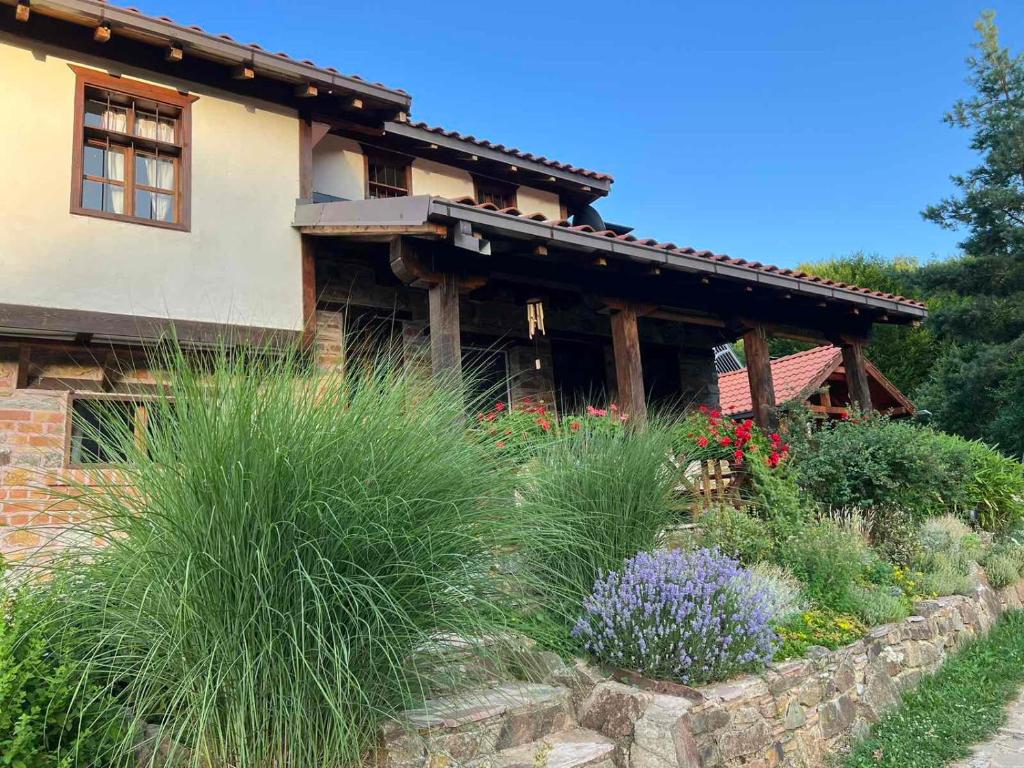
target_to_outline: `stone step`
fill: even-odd
[[[423,706],[404,712],[400,722],[385,730],[386,764],[392,767],[420,765],[428,755],[443,754],[458,762],[465,762],[542,739],[553,733],[566,730],[574,723],[570,694],[567,689],[555,686],[531,683],[506,683],[486,689],[426,701]]]
[[[503,750],[493,757],[477,762],[479,768],[485,764],[491,768],[611,768],[615,765],[616,745],[613,741],[593,731],[580,728],[572,728],[523,745]]]

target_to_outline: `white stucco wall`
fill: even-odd
[[[327,134],[316,146],[313,153],[314,175],[314,191],[350,200],[365,198],[366,173],[365,162],[361,148],[356,141],[335,135]]]
[[[520,186],[517,191],[517,203],[520,210],[526,214],[537,212],[544,214],[548,219],[557,220],[562,218],[559,198],[557,194],[524,186]]]
[[[73,63],[192,92],[199,97],[192,106],[191,232],[186,232],[70,214],[75,76],[62,52],[0,34],[0,180],[0,303],[17,304],[292,329],[302,328],[301,258],[299,237],[290,226],[298,193],[298,127],[295,115],[276,107],[182,82],[154,80],[130,68],[76,56]]]
[[[418,158],[413,161],[412,168],[412,194],[418,195],[427,194],[453,199],[461,197],[474,195],[474,184],[470,172],[428,160]]]
[[[314,149],[315,191],[347,199],[361,199],[365,198],[366,172],[362,149],[357,141],[328,134]],[[475,197],[475,187],[472,176],[468,171],[426,159],[414,158],[412,165],[412,195],[432,195],[453,199],[466,196]],[[518,209],[526,213],[540,212],[550,220],[562,218],[559,196],[555,193],[519,185],[517,192]]]

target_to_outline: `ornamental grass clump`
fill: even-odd
[[[66,629],[91,683],[156,732],[154,742],[176,750],[167,763],[188,768],[305,768],[358,765],[375,745],[381,723],[424,696],[423,679],[439,674],[434,665],[448,638],[499,637],[503,626],[491,600],[493,555],[516,541],[496,460],[484,447],[466,439],[462,398],[451,387],[428,382],[395,362],[382,360],[323,375],[309,370],[299,355],[270,356],[224,349],[198,362],[175,350],[156,362],[169,376],[149,406],[149,428],[140,438],[128,427],[94,435],[125,459],[114,483],[73,489],[99,519],[104,547],[83,551],[69,566]]]
[[[596,658],[615,666],[635,670],[652,677],[676,679],[688,684],[701,684],[728,678],[737,673],[757,669],[772,659],[779,639],[772,628],[767,596],[755,586],[750,575],[737,561],[712,550],[704,549],[691,552],[671,551],[641,552],[626,562],[620,571],[607,572],[597,579],[592,595],[584,601],[584,612],[573,632]]]

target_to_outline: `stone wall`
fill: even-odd
[[[997,592],[982,584],[971,597],[951,596],[916,603],[915,615],[895,624],[877,627],[864,639],[835,651],[813,648],[806,658],[773,664],[762,673],[696,689],[670,684],[606,679],[578,693],[579,723],[617,741],[625,768],[770,768],[777,765],[810,768],[827,765],[827,757],[847,747],[851,741],[866,734],[883,713],[897,704],[901,693],[917,685],[921,678],[939,667],[947,655],[971,639],[987,632],[1004,610],[1022,608],[1024,582]]]

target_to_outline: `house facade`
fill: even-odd
[[[202,30],[96,0],[0,0],[0,176],[9,181],[0,192],[0,549],[12,553],[59,535],[73,509],[54,508],[31,478],[39,467],[56,470],[52,482],[103,461],[79,427],[97,414],[91,403],[100,398],[123,402],[124,416],[144,426],[146,395],[154,386],[145,351],[172,332],[185,345],[307,343],[321,366],[342,365],[351,332],[428,361],[435,372],[467,368],[511,402],[530,396],[567,409],[589,400],[614,400],[641,419],[649,402],[718,403],[714,347],[744,337],[757,419],[768,424],[774,402],[766,341],[774,333],[838,344],[857,400],[871,407],[861,348],[876,323],[917,323],[926,313],[916,302],[639,235],[631,227],[605,222],[597,210],[612,188],[612,176],[413,120],[409,93]]]

